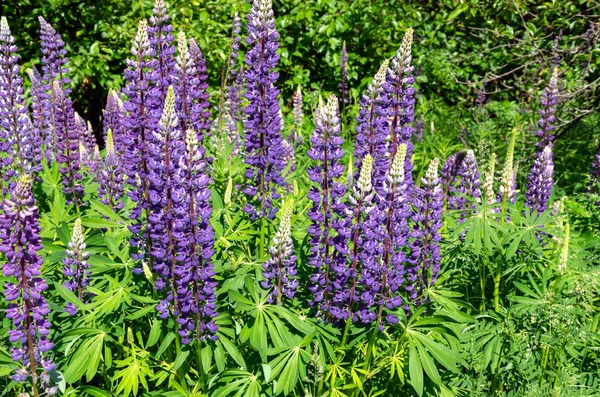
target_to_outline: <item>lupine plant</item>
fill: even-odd
[[[395,54],[382,50],[369,65],[354,62],[359,42],[348,36],[336,37],[337,22],[320,32],[337,52],[342,45],[338,76],[324,87],[307,80],[315,70],[288,75],[290,41],[300,50],[305,43],[278,36],[297,21],[315,18],[311,13],[277,19],[288,5],[265,0],[229,9],[233,21],[222,29],[230,45],[219,49],[223,64],[215,64],[213,35],[195,30],[181,4],[170,13],[165,0],[156,0],[152,8],[139,2],[139,20],[121,80],[112,84],[100,109],[84,109],[76,99],[84,84],[74,78],[81,64],[67,62],[67,54],[85,50],[66,45],[57,31],[40,16],[40,61],[17,57],[18,21],[0,18],[0,166],[2,186],[0,212],[0,292],[0,396],[38,397],[55,395],[104,397],[265,396],[341,397],[414,395],[453,396],[599,395],[600,347],[598,332],[600,277],[594,265],[600,261],[597,196],[573,188],[558,159],[565,153],[567,128],[557,122],[567,107],[571,85],[559,86],[558,70],[570,49],[553,46],[553,64],[539,72],[552,75],[538,105],[538,115],[494,100],[494,74],[472,110],[425,97],[429,59],[420,52],[428,33],[393,25]],[[360,92],[358,104],[350,102],[346,40],[353,53],[353,93]],[[522,135],[528,115],[539,118],[532,138]],[[447,106],[463,114],[459,122],[438,117]],[[592,163],[591,182],[598,181],[598,159]],[[225,7],[208,1],[206,11]],[[568,194],[551,204],[552,195]],[[459,6],[450,19],[465,13]]]

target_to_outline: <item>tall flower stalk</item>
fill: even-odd
[[[293,95],[293,117],[294,121],[293,130],[293,140],[295,145],[301,145],[304,143],[303,128],[302,129],[304,116],[303,109],[303,99],[301,87],[299,84],[296,90]]]
[[[175,62],[174,60],[175,48],[173,44],[174,38],[172,34],[173,26],[169,23],[170,17],[164,0],[155,0],[154,6],[152,10],[152,15],[149,21],[150,23],[147,29],[148,33],[148,38],[156,60],[157,84],[159,90],[161,94],[160,99],[165,100],[168,88],[172,83],[172,79]]]
[[[194,338],[201,340],[209,339],[216,340],[218,327],[215,323],[214,319],[218,314],[216,310],[216,291],[217,283],[214,277],[215,273],[211,259],[214,253],[214,234],[210,221],[212,210],[210,202],[210,186],[212,182],[207,173],[207,168],[196,132],[190,129],[186,131],[185,140],[186,150],[181,162],[182,167],[181,171],[182,181],[185,187],[184,204],[181,208],[181,218],[184,222],[184,235],[182,239],[177,241],[178,255],[178,263],[174,271],[177,287],[177,321],[180,326],[179,333],[182,337],[182,341],[187,344]]]
[[[346,242],[348,237],[348,231],[345,224],[345,206],[342,200],[347,188],[337,181],[344,173],[344,167],[340,162],[343,153],[341,146],[343,141],[339,134],[341,130],[338,107],[338,98],[331,94],[325,107],[321,105],[317,112],[316,126],[310,140],[311,146],[307,153],[309,158],[313,161],[313,165],[308,168],[308,174],[312,184],[308,197],[313,204],[308,214],[312,222],[308,230],[310,244],[309,265],[316,269],[310,278],[311,285],[308,289],[314,294],[311,304],[319,310],[322,315],[330,311],[333,292],[333,283],[337,273],[345,276],[346,270],[346,265],[344,256],[347,252]]]
[[[114,90],[109,90],[105,109],[103,115],[103,129],[105,144],[108,140],[108,131],[111,131],[114,151],[120,158],[125,152],[125,146],[124,141],[126,132],[124,126],[124,120],[127,115],[122,101],[118,93]]]
[[[45,103],[46,97],[43,89],[42,78],[39,72],[35,67],[26,70],[30,81],[30,87],[29,96],[31,101],[32,107],[31,115],[35,139],[33,140],[39,144],[38,149],[41,153],[42,158],[47,159],[52,158],[47,149],[51,148],[52,140],[52,136],[47,133],[48,118],[53,117],[47,113],[47,109]],[[41,161],[39,166],[41,169]]]
[[[249,202],[244,209],[252,219],[261,218],[261,239],[259,243],[261,256],[264,248],[264,218],[273,219],[277,211],[277,205],[273,202],[280,197],[276,187],[285,187],[286,183],[281,173],[285,168],[281,129],[280,108],[278,101],[279,91],[275,85],[279,75],[274,70],[279,60],[277,53],[279,45],[279,35],[275,27],[271,0],[254,0],[248,19],[248,36],[246,41],[250,49],[246,57],[246,73],[247,88],[245,96],[249,102],[244,111],[245,115],[245,154],[244,159],[247,165],[245,176],[249,180],[243,192],[249,196]]]
[[[104,164],[100,174],[100,185],[98,189],[98,193],[100,200],[103,204],[107,205],[115,212],[123,208],[124,204],[122,198],[124,191],[124,183],[125,177],[122,164],[122,160],[116,152],[115,147],[112,130],[108,129],[106,138]]]
[[[554,68],[553,72],[547,87],[545,88],[540,100],[541,109],[538,112],[540,117],[537,123],[537,128],[534,133],[538,140],[536,144],[538,151],[542,151],[547,145],[553,142],[554,138],[553,132],[555,128],[555,114],[557,109],[558,99],[558,68]]]
[[[152,241],[148,230],[145,226],[143,216],[147,214],[149,195],[149,144],[157,127],[156,114],[160,114],[160,101],[156,86],[157,75],[156,68],[156,61],[152,59],[154,52],[148,39],[147,23],[144,19],[138,23],[138,30],[131,49],[133,58],[127,60],[128,67],[125,71],[125,79],[127,84],[123,91],[127,97],[124,106],[129,115],[123,120],[124,130],[128,132],[122,136],[125,148],[124,159],[124,165],[127,176],[127,182],[131,187],[127,193],[135,205],[130,214],[133,224],[129,227],[133,235],[131,245],[137,249],[132,255],[134,259],[146,259],[146,252],[152,249]]]
[[[14,344],[11,355],[13,361],[23,364],[12,377],[16,382],[24,382],[30,377],[34,397],[40,396],[40,386],[48,394],[55,394],[56,387],[51,387],[48,372],[56,368],[47,354],[54,347],[49,338],[51,325],[48,319],[50,311],[43,293],[47,288],[46,282],[41,276],[40,270],[43,262],[42,258],[37,252],[42,249],[40,235],[39,213],[31,189],[31,179],[25,174],[12,189],[10,196],[1,203],[3,211],[0,215],[0,251],[5,255],[6,261],[2,267],[4,275],[8,280],[4,287],[4,294],[8,305],[6,309],[6,318],[12,321],[12,326],[8,333],[10,342]],[[38,374],[40,366],[43,373]]]
[[[525,203],[526,207],[532,212],[536,212],[540,214],[548,208],[548,203],[554,183],[553,179],[554,169],[552,147],[551,143],[543,149],[539,156],[535,159],[528,176],[527,189]]]

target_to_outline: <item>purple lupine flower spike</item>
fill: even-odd
[[[480,175],[477,169],[476,159],[473,150],[468,150],[456,153],[450,156],[442,169],[442,184],[444,192],[444,196],[447,201],[447,208],[450,210],[459,210],[459,222],[463,222],[467,213],[475,210],[475,206],[473,202],[469,201],[469,198],[479,202],[481,197],[480,183]]]
[[[45,111],[45,104],[46,96],[43,90],[42,78],[35,66],[27,70],[31,85],[30,88],[30,99],[32,103],[32,113],[31,113],[34,132],[35,142],[39,142],[39,150],[43,158],[46,159],[52,158],[51,147],[53,138],[52,134],[48,134],[48,115]],[[41,161],[39,166],[41,169]]]
[[[250,201],[244,209],[252,219],[267,217],[273,219],[277,211],[277,206],[272,202],[280,197],[276,186],[285,187],[286,183],[281,173],[285,167],[281,132],[278,97],[279,91],[274,84],[280,75],[274,71],[280,58],[277,54],[279,35],[275,27],[271,0],[254,0],[248,19],[248,36],[246,40],[250,49],[246,56],[247,68],[246,72],[247,88],[245,96],[249,102],[244,111],[246,115],[245,122],[245,161],[247,165],[245,176],[249,180],[244,190]]]
[[[365,323],[377,320],[379,329],[383,329],[384,322],[397,323],[398,319],[392,313],[383,318],[384,310],[392,310],[402,305],[402,299],[399,294],[399,289],[405,282],[405,265],[407,261],[405,249],[409,235],[407,220],[411,215],[410,206],[410,186],[407,182],[407,176],[405,170],[406,165],[407,145],[403,143],[399,145],[382,187],[383,194],[376,196],[376,208],[369,213],[367,221],[368,232],[366,233],[364,259],[361,280],[363,291],[361,295],[361,309],[359,313],[360,320]]]
[[[84,239],[81,219],[77,218],[74,225],[71,240],[66,251],[66,258],[62,261],[63,265],[63,273],[66,278],[64,284],[70,291],[74,292],[79,299],[83,300],[85,294],[85,290],[89,283],[91,273],[89,269],[90,265],[87,261],[90,256],[90,252],[85,252],[86,246]],[[65,309],[72,316],[77,313],[77,308],[71,303],[67,303]]]
[[[7,303],[6,318],[12,321],[12,326],[8,333],[10,342],[14,344],[11,355],[14,361],[23,364],[12,378],[17,382],[24,382],[31,376],[35,395],[40,385],[49,394],[54,394],[56,389],[50,386],[48,372],[55,368],[47,354],[53,347],[53,343],[49,339],[51,324],[48,320],[49,307],[43,293],[47,288],[46,282],[41,276],[40,270],[43,262],[42,257],[36,253],[43,248],[39,235],[41,228],[39,222],[39,213],[31,189],[31,179],[25,174],[12,188],[10,199],[6,198],[2,203],[3,210],[0,214],[0,252],[4,253],[6,260],[2,268],[4,276],[8,279],[4,287],[4,293]],[[42,374],[37,373],[41,366]]]
[[[131,52],[134,58],[126,60],[128,67],[125,72],[125,79],[127,84],[123,91],[127,97],[124,107],[128,113],[127,117],[123,120],[123,127],[125,132],[122,137],[125,150],[123,159],[123,163],[127,176],[127,182],[131,187],[127,193],[135,205],[129,216],[134,222],[129,227],[133,235],[131,245],[137,249],[131,254],[134,259],[142,260],[146,258],[146,254],[152,247],[152,241],[149,235],[149,229],[144,227],[142,215],[147,212],[149,197],[149,143],[157,126],[156,114],[160,114],[160,93],[156,87],[157,74],[156,69],[156,61],[152,59],[154,53],[149,43],[146,20],[141,20],[138,25],[138,29],[132,45]]]
[[[296,257],[293,253],[293,242],[291,236],[291,220],[293,209],[293,203],[289,203],[285,207],[281,218],[280,225],[269,248],[269,252],[271,256],[263,265],[263,271],[262,273],[266,280],[261,282],[261,286],[266,289],[273,289],[269,292],[268,301],[270,303],[275,302],[280,305],[283,297],[292,299],[299,284],[296,278]]]
[[[408,270],[408,279],[411,283],[407,288],[410,298],[415,300],[418,292],[434,284],[437,280],[441,262],[440,248],[439,243],[441,239],[440,229],[442,225],[443,199],[443,194],[438,173],[439,159],[435,158],[430,164],[425,176],[422,180],[422,186],[415,188],[413,199],[415,227],[413,231],[412,258],[416,258],[416,261],[411,261]]]
[[[65,44],[60,35],[55,31],[53,27],[49,24],[40,16],[39,16],[42,58],[42,88],[44,93],[43,108],[43,113],[47,120],[45,136],[47,145],[46,149],[53,159],[57,158],[59,149],[57,147],[58,142],[57,129],[57,122],[54,118],[54,110],[57,105],[54,95],[54,85],[55,81],[66,97],[71,91],[68,86],[70,79],[66,76],[69,70],[66,66],[68,62],[66,56],[67,52],[64,48]]]
[[[526,207],[532,212],[536,211],[538,214],[544,212],[548,207],[548,203],[554,183],[553,179],[554,169],[552,147],[549,143],[535,159],[528,176],[527,189],[525,203]]]
[[[344,107],[349,104],[351,100],[350,95],[349,89],[348,68],[348,54],[346,48],[346,43],[347,42],[343,41],[341,54],[340,57],[340,62],[341,80],[339,84],[340,100],[340,108],[343,112]]]
[[[167,12],[166,4],[164,0],[155,0],[154,6],[152,10],[153,14],[149,21],[148,32],[149,41],[154,51],[157,62],[157,81],[158,87],[162,95],[161,100],[165,98],[168,88],[172,83],[172,79],[175,62],[174,60],[175,48],[173,44],[174,38],[172,34],[173,26],[169,23],[170,17]]]
[[[82,178],[81,169],[79,147],[79,134],[75,122],[75,116],[71,101],[61,89],[58,81],[55,81],[53,87],[53,94],[55,102],[54,113],[54,119],[56,123],[56,130],[57,142],[56,159],[59,165],[59,171],[62,175],[63,188],[70,202],[74,203],[78,212],[84,192],[83,187],[80,182]]]
[[[214,234],[210,221],[212,210],[210,202],[210,186],[212,182],[207,172],[207,166],[203,156],[196,132],[188,129],[185,136],[186,149],[184,158],[181,159],[182,179],[186,191],[184,201],[182,217],[185,221],[185,236],[178,241],[179,255],[179,262],[175,270],[177,289],[177,321],[180,325],[179,333],[182,337],[183,343],[188,343],[194,337],[202,341],[206,339],[216,340],[218,327],[215,323],[214,319],[218,314],[216,310],[216,291],[217,283],[214,277],[215,273],[211,259],[214,253]]]
[[[545,88],[540,100],[541,109],[538,112],[540,117],[537,123],[537,130],[535,130],[534,134],[538,139],[536,147],[540,153],[547,145],[552,143],[554,139],[553,130],[554,132],[555,114],[557,109],[558,99],[558,68],[554,68],[553,72],[547,87]]]
[[[6,18],[2,17],[0,21],[0,151],[6,153],[5,158],[0,159],[2,172],[5,183],[14,176],[41,169],[41,159],[40,142],[36,142],[36,134],[28,115],[28,109],[23,96],[23,80],[19,74],[20,68],[18,61],[17,48],[14,44],[15,39],[11,34]]]
[[[190,117],[192,127],[198,135],[198,141],[203,149],[203,141],[211,136],[210,127],[210,108],[208,88],[208,77],[207,73],[206,62],[200,49],[194,39],[190,37],[189,42],[189,50],[191,59],[195,69],[195,74],[193,77],[199,81],[193,94],[194,104]]]
[[[374,158],[374,170],[386,170],[388,161],[386,144],[387,134],[382,126],[377,125],[384,121],[378,117],[377,110],[377,104],[379,100],[389,64],[389,60],[385,59],[380,68],[369,85],[365,94],[363,94],[359,102],[360,106],[359,115],[357,116],[355,149],[354,154],[357,169],[361,169],[361,164],[363,157],[368,154]],[[385,171],[379,172],[380,178],[380,185],[383,181],[382,178],[385,177]]]
[[[113,90],[110,90],[107,99],[107,101],[103,116],[103,130],[105,142],[108,140],[108,131],[111,130],[114,150],[115,153],[120,157],[124,154],[125,150],[124,142],[123,142],[126,132],[124,128],[124,120],[127,115],[122,101],[117,92]]]
[[[206,69],[205,62],[199,49],[193,40],[190,40],[192,51],[188,48],[188,43],[184,33],[180,32],[177,37],[178,49],[178,55],[176,59],[175,72],[173,76],[174,88],[176,93],[178,116],[179,120],[184,131],[193,130],[197,132],[199,142],[202,142],[209,129],[209,109],[206,79]],[[201,150],[204,150],[201,145]]]
[[[359,276],[362,271],[362,263],[368,260],[369,252],[364,248],[367,241],[367,235],[370,231],[365,221],[369,213],[374,209],[373,200],[374,195],[373,191],[372,180],[374,159],[368,153],[363,160],[358,180],[352,187],[352,194],[348,197],[350,204],[346,210],[347,215],[352,217],[350,239],[352,249],[349,253],[348,258],[350,264],[344,279],[339,274],[335,281],[340,285],[335,291],[331,311],[334,317],[341,320],[347,320],[351,315],[354,322],[358,321],[357,311],[355,309],[356,304],[359,300]]]
[[[152,270],[157,276],[155,286],[157,290],[167,289],[166,298],[157,305],[161,318],[166,318],[172,305],[176,308],[177,287],[174,272],[177,262],[179,248],[177,244],[183,244],[185,236],[184,224],[179,220],[186,209],[184,203],[185,189],[181,182],[180,163],[185,151],[175,107],[175,96],[173,88],[169,86],[159,126],[159,131],[154,132],[153,139],[149,146],[149,171],[148,175],[149,185],[148,226],[153,244],[151,252],[154,262]]]
[[[337,181],[344,173],[344,167],[340,162],[343,153],[341,147],[343,140],[340,136],[341,129],[338,108],[338,98],[334,95],[330,95],[326,106],[321,105],[317,111],[316,126],[310,140],[311,145],[307,153],[313,164],[307,171],[312,185],[307,197],[314,203],[308,214],[312,222],[308,230],[310,244],[309,265],[315,268],[315,272],[310,276],[311,285],[309,289],[314,295],[310,304],[318,309],[321,315],[330,310],[333,291],[333,283],[336,272],[344,277],[346,272],[345,256],[347,252],[347,239],[350,232],[345,224],[345,207],[342,200],[347,188]]]
[[[123,208],[124,204],[122,198],[124,189],[123,185],[125,176],[122,165],[121,159],[116,152],[113,137],[112,130],[108,129],[105,145],[105,151],[104,166],[100,173],[100,185],[98,191],[99,198],[102,203],[109,206],[113,211],[117,211]]]

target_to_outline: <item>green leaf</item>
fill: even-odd
[[[422,396],[424,386],[423,371],[422,367],[417,350],[413,341],[410,341],[409,346],[409,370],[410,380],[411,384],[419,396]]]
[[[172,343],[176,336],[173,332],[169,332],[165,337],[163,341],[159,347],[156,353],[156,357],[160,357],[166,350],[170,345]]]

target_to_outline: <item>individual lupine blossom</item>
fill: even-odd
[[[362,263],[367,260],[369,252],[363,248],[367,242],[365,236],[370,230],[365,223],[367,215],[374,209],[373,200],[374,195],[372,183],[372,179],[374,159],[368,153],[364,158],[358,180],[352,187],[352,193],[348,198],[350,204],[346,209],[346,215],[352,219],[350,228],[350,248],[348,256],[349,265],[344,275],[341,271],[334,283],[334,294],[330,311],[335,319],[344,320],[352,317],[353,321],[358,322],[358,315],[355,307],[359,301],[359,276],[362,270]]]
[[[13,361],[23,364],[12,378],[17,382],[24,382],[31,376],[35,395],[40,384],[48,394],[53,394],[57,390],[50,386],[47,373],[55,368],[47,354],[54,347],[49,338],[51,326],[48,317],[50,310],[43,294],[48,287],[40,272],[43,260],[37,252],[42,249],[40,234],[39,213],[31,189],[31,179],[24,174],[11,190],[10,199],[6,197],[2,203],[3,210],[0,214],[0,252],[4,253],[6,260],[2,268],[7,281],[4,286],[4,293],[7,303],[5,314],[7,319],[12,320],[12,326],[8,333],[10,342],[14,344],[11,354]],[[43,372],[41,376],[37,372],[41,366]]]
[[[79,133],[76,127],[74,112],[71,101],[61,89],[59,83],[55,81],[53,87],[53,95],[55,99],[54,114],[54,118],[56,125],[57,146],[56,147],[56,158],[62,178],[63,189],[67,195],[69,203],[74,203],[78,212],[84,192],[83,186],[81,184],[81,178],[82,180],[79,147]]]
[[[173,77],[174,91],[175,89],[177,104],[177,115],[183,131],[193,130],[197,133],[199,142],[203,142],[204,136],[208,132],[210,124],[209,119],[210,113],[208,100],[206,68],[204,59],[200,50],[194,40],[189,40],[193,50],[190,52],[185,34],[181,31],[177,37],[177,42],[178,54],[176,58],[175,71]],[[202,155],[204,155],[204,149],[201,144]]]
[[[383,313],[384,309],[392,310],[402,305],[402,299],[399,293],[399,289],[405,282],[406,249],[410,230],[407,223],[407,219],[412,216],[410,206],[411,186],[407,183],[406,166],[407,144],[401,143],[398,147],[390,168],[387,173],[382,189],[383,193],[376,196],[376,208],[370,212],[367,222],[368,232],[365,238],[364,258],[361,279],[362,286],[360,320],[366,323],[378,320],[378,328],[382,331],[384,322],[397,323],[398,319],[394,314],[388,314],[384,320]]]
[[[360,108],[356,126],[356,136],[354,156],[357,163],[357,169],[361,169],[361,163],[363,158],[368,154],[374,158],[374,169],[378,171],[378,186],[382,184],[385,177],[385,171],[388,167],[387,150],[385,126],[380,124],[385,122],[382,117],[378,117],[378,109],[377,105],[383,90],[383,86],[390,60],[386,59],[381,65],[367,89],[365,94],[363,94],[359,102]]]
[[[262,273],[265,278],[261,283],[262,288],[266,289],[270,289],[267,300],[270,303],[274,303],[281,304],[283,298],[292,299],[299,284],[296,278],[296,257],[293,253],[293,242],[291,236],[291,220],[293,209],[292,203],[288,203],[284,208],[279,227],[269,248],[270,258],[263,265],[263,269]]]
[[[330,310],[332,297],[334,290],[333,284],[336,273],[342,277],[346,277],[346,260],[347,246],[346,242],[349,236],[349,231],[346,224],[345,206],[342,200],[346,191],[346,187],[337,181],[344,174],[344,167],[340,162],[343,154],[341,146],[344,140],[340,137],[341,130],[338,107],[338,98],[334,95],[330,95],[326,106],[321,106],[317,111],[316,126],[310,140],[311,145],[307,153],[313,165],[308,168],[308,176],[312,183],[308,198],[313,204],[308,214],[311,221],[311,225],[308,230],[310,245],[308,264],[316,269],[310,278],[311,284],[309,288],[314,296],[310,304],[319,310],[321,316]]]
[[[152,59],[154,53],[149,43],[146,20],[141,20],[138,25],[138,29],[132,45],[131,51],[133,58],[126,60],[128,67],[125,71],[125,79],[127,83],[123,91],[127,97],[124,107],[128,113],[127,117],[123,119],[123,127],[126,132],[123,136],[125,151],[123,159],[124,168],[127,175],[127,183],[132,186],[128,191],[128,195],[135,204],[129,216],[134,221],[129,227],[133,235],[131,245],[137,249],[132,255],[133,259],[145,259],[145,254],[151,247],[152,241],[149,237],[148,229],[144,230],[144,225],[141,219],[143,212],[147,211],[149,190],[148,174],[149,170],[149,160],[148,145],[157,126],[156,114],[160,114],[160,93],[156,87],[157,74],[156,69],[156,60]]]
[[[517,169],[514,164],[514,154],[516,135],[516,128],[512,133],[509,142],[505,161],[502,173],[498,197],[498,201],[502,203],[514,203],[516,200],[516,174]]]
[[[49,24],[40,16],[39,16],[42,58],[42,88],[44,95],[44,99],[42,103],[44,107],[43,114],[47,118],[46,129],[44,136],[46,136],[46,151],[55,159],[57,155],[57,123],[54,119],[54,109],[56,106],[56,100],[54,96],[54,82],[57,82],[60,89],[66,97],[70,92],[69,84],[71,80],[66,76],[69,70],[66,66],[68,61],[66,57],[67,52],[64,48],[65,44],[60,35],[55,31],[53,27]]]
[[[553,179],[554,169],[552,147],[551,143],[543,149],[543,150],[535,159],[528,176],[527,189],[525,201],[525,205],[532,212],[536,211],[539,215],[548,208],[548,203],[554,183]]]
[[[185,148],[175,108],[175,96],[173,88],[169,86],[159,126],[159,130],[154,132],[154,136],[149,146],[149,171],[148,175],[149,185],[148,220],[149,233],[153,243],[150,253],[154,260],[152,271],[158,276],[155,282],[156,289],[160,291],[167,289],[166,297],[157,306],[161,318],[165,319],[168,315],[170,307],[177,295],[176,279],[174,273],[180,249],[179,244],[183,244],[185,239],[185,225],[180,220],[186,210],[183,199],[186,193],[181,178],[180,164],[185,153]]]
[[[294,144],[300,146],[304,144],[303,129],[303,120],[304,116],[303,111],[303,98],[301,88],[301,86],[299,85],[293,95],[292,102],[293,100],[293,117],[294,123],[293,128]]]
[[[539,139],[536,143],[536,148],[540,151],[549,144],[553,142],[554,138],[553,132],[555,128],[555,114],[557,109],[558,97],[558,89],[557,85],[558,79],[558,68],[554,68],[553,72],[548,85],[542,94],[540,101],[541,108],[538,112],[540,117],[537,123],[537,130],[535,130],[534,135]]]
[[[99,198],[102,203],[110,207],[113,211],[117,211],[123,208],[124,204],[121,199],[124,191],[124,174],[121,159],[116,152],[114,142],[113,134],[111,129],[108,129],[105,145],[105,150],[104,165],[100,173],[98,193]]]
[[[175,62],[174,58],[175,48],[173,44],[174,38],[172,34],[173,26],[169,23],[170,17],[167,12],[166,4],[164,0],[155,0],[154,6],[152,10],[153,14],[150,18],[150,23],[147,29],[149,42],[153,49],[157,62],[156,68],[157,74],[157,86],[162,94],[161,99],[164,100],[166,96],[168,87],[172,84],[172,79]]]
[[[211,259],[214,253],[214,234],[210,221],[212,210],[210,202],[211,198],[210,191],[211,179],[207,173],[207,165],[203,158],[203,151],[195,131],[188,129],[185,136],[185,152],[180,161],[181,171],[181,181],[185,187],[182,191],[182,205],[174,203],[179,213],[176,221],[184,224],[182,238],[176,240],[177,260],[173,276],[176,282],[176,305],[175,312],[179,326],[179,332],[185,345],[195,338],[203,341],[207,338],[216,340],[218,327],[213,319],[218,315],[216,311],[216,296],[215,292],[217,285]]]
[[[378,127],[383,129],[379,133],[389,138],[388,150],[389,158],[393,159],[398,147],[402,143],[407,144],[407,154],[405,162],[406,182],[411,186],[413,185],[412,172],[413,166],[411,160],[413,146],[411,139],[414,130],[411,125],[414,121],[415,91],[412,86],[414,82],[411,50],[413,37],[413,30],[409,27],[394,58],[390,61],[380,100],[377,105],[379,118]],[[376,166],[380,176],[375,180],[383,182],[383,176],[390,165],[380,168]],[[375,183],[375,189],[382,195],[380,183]]]
[[[460,179],[455,194],[448,198],[448,209],[453,210],[460,210],[459,218],[459,222],[463,222],[467,213],[475,211],[475,202],[480,202],[481,198],[480,181],[480,175],[478,170],[475,156],[473,150],[467,150],[458,172]]]
[[[109,90],[105,109],[103,115],[103,135],[106,143],[108,136],[108,131],[111,130],[114,149],[115,153],[120,157],[125,152],[125,148],[123,140],[126,133],[124,126],[124,120],[127,115],[122,101],[118,93],[114,90]]]
[[[409,283],[406,289],[411,299],[416,299],[419,292],[436,282],[440,268],[441,260],[439,243],[441,239],[440,229],[442,225],[443,199],[443,194],[438,172],[438,158],[432,160],[420,187],[416,187],[413,196],[413,202],[414,212],[412,218],[415,222],[413,233],[414,240],[411,245],[411,257],[409,261],[408,274],[407,278]]]
[[[6,182],[16,174],[22,175],[27,172],[31,172],[33,167],[38,170],[41,160],[40,142],[36,142],[36,136],[34,128],[29,119],[27,106],[24,101],[23,92],[23,80],[19,74],[20,68],[18,61],[17,48],[14,44],[15,39],[11,34],[6,18],[2,17],[0,21],[0,152],[6,153],[5,157],[0,160],[0,169]]]
[[[71,240],[67,245],[66,256],[63,260],[63,273],[66,278],[64,286],[76,294],[79,300],[84,300],[85,290],[89,283],[91,274],[90,265],[87,261],[90,256],[90,252],[85,252],[86,246],[83,233],[81,219],[77,218],[74,225]],[[65,310],[72,316],[77,313],[77,307],[70,302],[66,304]]]
[[[246,116],[244,120],[245,134],[245,153],[244,160],[247,165],[245,176],[249,180],[243,191],[249,196],[249,202],[244,209],[252,219],[265,218],[273,219],[278,209],[274,201],[279,199],[280,195],[277,191],[278,186],[285,187],[286,183],[281,174],[285,167],[284,158],[285,152],[281,130],[278,99],[279,91],[275,84],[279,76],[275,69],[279,60],[277,53],[279,36],[275,26],[271,0],[254,0],[248,18],[248,36],[246,41],[250,49],[246,55],[247,68],[245,74],[247,85],[245,96],[249,102],[244,111]]]
[[[35,142],[39,142],[39,149],[43,158],[49,159],[51,156],[52,135],[47,133],[47,128],[49,116],[45,111],[45,106],[44,102],[46,97],[43,90],[42,82],[42,78],[35,66],[31,67],[33,68],[27,70],[30,82],[30,98],[32,105],[32,110],[31,114],[32,118],[32,122],[34,130]],[[41,169],[41,161],[39,166]]]
[[[342,49],[340,57],[340,64],[341,80],[338,86],[340,95],[340,109],[343,110],[346,105],[350,104],[351,99],[349,94],[348,67],[348,54],[346,48],[346,43],[347,42],[343,41]]]

